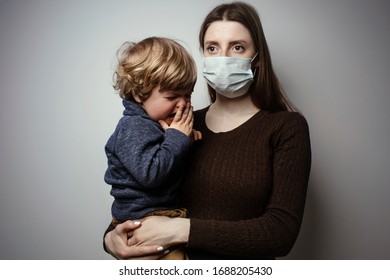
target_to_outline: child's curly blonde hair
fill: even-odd
[[[137,43],[129,42],[124,43],[118,51],[118,65],[114,77],[114,89],[118,90],[121,98],[129,100],[135,101],[134,96],[138,96],[143,101],[149,97],[153,88],[160,85],[160,91],[167,91],[168,90],[182,92],[185,94],[193,91],[197,76],[197,72],[195,63],[193,59],[183,46],[171,39],[158,37],[149,37]]]

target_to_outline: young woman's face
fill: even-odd
[[[204,40],[204,57],[213,56],[221,56],[236,57],[251,58],[255,56],[255,49],[253,41],[250,34],[248,30],[245,26],[238,22],[234,21],[216,21],[211,23],[205,33]]]
[[[144,101],[143,101],[142,105],[145,110],[152,119],[156,121],[163,120],[169,125],[172,123],[175,114],[180,106],[184,106],[191,101],[191,93],[187,93],[174,91],[168,91],[160,92],[160,86],[156,86],[158,87],[153,88],[151,95]]]

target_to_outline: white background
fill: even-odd
[[[112,259],[102,250],[102,235],[110,220],[110,188],[103,180],[106,164],[104,146],[122,113],[121,101],[112,88],[112,76],[116,60],[115,52],[124,40],[137,41],[149,36],[166,36],[181,40],[193,54],[199,69],[198,82],[193,95],[193,104],[197,110],[209,104],[205,84],[200,72],[202,63],[197,40],[200,24],[211,8],[224,1],[196,0],[98,1],[0,0],[0,249],[0,259]],[[276,71],[288,95],[306,117],[309,123],[312,143],[313,160],[306,211],[300,236],[288,259],[390,259],[389,186],[390,137],[389,90],[389,4],[384,0],[364,1],[276,0],[252,1],[261,17]]]

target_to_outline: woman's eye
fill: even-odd
[[[245,51],[244,47],[240,45],[237,45],[233,47],[235,51],[240,52],[241,52]]]
[[[216,51],[216,47],[212,46],[208,46],[206,49],[210,52],[211,52],[211,53]]]

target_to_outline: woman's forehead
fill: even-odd
[[[205,41],[210,40],[217,40],[219,39],[237,41],[251,41],[252,39],[248,29],[242,24],[236,21],[213,21],[209,26],[206,31],[205,36]]]

